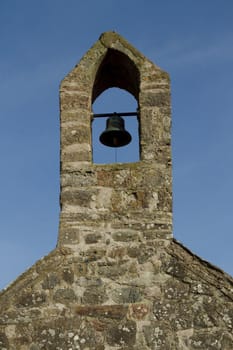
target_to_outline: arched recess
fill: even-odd
[[[94,84],[92,92],[92,104],[98,96],[105,90],[111,87],[117,87],[125,90],[132,94],[138,102],[139,93],[140,77],[139,71],[136,66],[132,60],[130,60],[128,56],[117,50],[112,49],[108,49],[108,50],[99,67],[96,75]]]
[[[93,113],[109,113],[134,112],[138,111],[139,87],[139,72],[133,61],[127,56],[118,50],[108,49],[97,71],[92,92],[92,107],[96,100],[104,99],[103,108],[106,106],[106,96],[108,101],[113,100],[112,107],[108,102],[108,110],[93,109]],[[94,120],[92,124],[92,158],[94,163],[132,162],[138,161],[140,158],[140,142],[139,138],[140,132],[140,119],[138,114],[138,117],[134,116],[124,118],[126,128],[128,127],[132,130],[128,130],[131,134],[133,138],[131,144],[118,149],[114,149],[104,146],[99,143],[97,130],[101,130],[99,128],[100,124],[102,128],[101,133],[105,127],[106,119],[100,121]],[[128,101],[129,101],[127,109],[125,109],[126,104],[122,103],[122,95],[124,103],[126,95],[128,95]],[[135,97],[133,99],[135,103],[132,103],[132,97]],[[97,154],[101,151],[101,155]]]

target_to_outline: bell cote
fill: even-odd
[[[170,108],[170,84],[168,74],[150,61],[116,32],[105,32],[61,83],[60,90],[61,156],[61,186],[60,199],[61,205],[58,246],[69,246],[75,250],[78,244],[85,250],[85,245],[93,243],[105,246],[127,241],[136,243],[145,240],[153,240],[170,241],[172,232],[172,198]],[[94,164],[92,152],[94,146],[92,142],[92,122],[94,117],[92,106],[95,100],[106,90],[115,87],[125,90],[134,96],[138,104],[137,115],[139,126],[139,139],[140,161],[132,163]]]

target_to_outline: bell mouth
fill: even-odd
[[[131,142],[132,138],[129,132],[125,130],[106,130],[100,135],[99,139],[102,144],[109,147],[114,147],[114,148],[118,147],[122,147],[125,146]]]

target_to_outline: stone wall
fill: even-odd
[[[160,239],[171,239],[172,227],[171,151],[170,114],[170,87],[168,74],[148,60],[121,37],[115,33],[110,32],[102,35],[99,40],[87,53],[80,62],[67,76],[62,82],[60,95],[61,117],[61,202],[60,231],[58,245],[66,245],[85,250],[86,237],[95,237],[96,243],[100,246],[112,241],[116,235],[123,235],[140,236],[141,230],[145,227]],[[138,102],[140,133],[140,163],[96,165],[92,161],[92,139],[91,135],[92,111],[92,103],[104,90],[113,86],[122,88],[130,92]]]
[[[62,350],[66,349],[97,350],[147,350],[151,349],[172,350],[232,350],[233,340],[232,335],[233,313],[232,294],[233,280],[221,271],[198,258],[174,241],[164,247],[150,237],[145,237],[143,241],[131,241],[132,237],[124,238],[119,236],[114,247],[107,245],[105,249],[96,248],[95,238],[89,238],[89,248],[86,252],[81,251],[75,255],[70,248],[58,248],[47,257],[41,260],[0,295],[0,350]]]
[[[56,249],[37,263],[0,294],[0,350],[115,350],[233,350],[232,328],[233,322],[233,279],[222,271],[197,257],[172,238],[172,209],[169,76],[154,65],[116,33],[105,33],[64,80],[61,85],[61,206],[59,238]],[[91,125],[92,119],[91,104],[103,91],[112,86],[120,87],[132,93],[138,102],[139,111],[141,159],[138,163],[98,165],[92,163]]]

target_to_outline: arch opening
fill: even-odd
[[[109,49],[106,54],[101,63],[98,69],[95,79],[92,92],[92,104],[100,94],[104,91],[110,88],[115,87],[126,90],[134,96],[137,101],[139,97],[139,87],[140,83],[139,78],[139,73],[138,69],[132,60],[127,56],[121,52],[113,49]]]
[[[94,163],[99,164],[121,163],[136,162],[140,160],[139,143],[139,121],[137,117],[124,117],[125,125],[125,129],[132,135],[132,141],[127,145],[123,147],[115,148],[104,146],[99,140],[100,134],[105,130],[107,117],[95,118],[92,122],[92,158]],[[121,110],[122,111],[137,111],[137,102],[133,96],[126,91],[118,88],[109,88],[100,95],[93,105],[93,111],[96,115],[98,113],[115,112],[119,111],[119,105]]]
[[[92,90],[93,113],[108,113],[136,112],[138,109],[140,78],[139,71],[135,64],[126,54],[114,49],[108,49],[108,50],[98,68]],[[130,117],[124,117],[125,129],[129,131],[132,136],[132,141],[126,146],[117,148],[107,147],[101,144],[99,140],[99,136],[106,128],[106,118],[102,118],[94,119],[92,123],[92,158],[94,163],[106,164],[116,162],[120,163],[140,161],[139,117]]]

